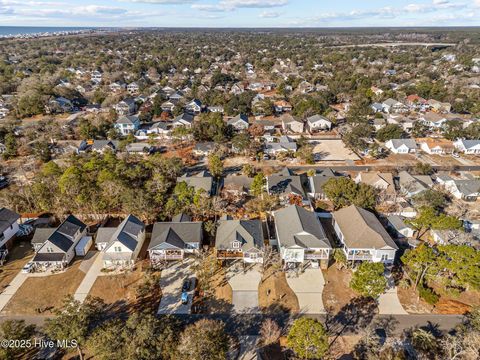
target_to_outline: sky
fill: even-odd
[[[403,26],[480,26],[480,0],[0,0],[0,26],[60,26],[141,27],[342,27]]]

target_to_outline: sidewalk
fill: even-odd
[[[97,256],[96,257],[93,262],[89,269],[84,278],[77,289],[74,295],[74,299],[83,302],[88,295],[91,289],[97,278],[100,274],[103,266],[103,252],[99,252],[93,256]],[[90,259],[86,261],[90,261]]]
[[[22,273],[21,270],[20,271],[11,282],[0,295],[0,311],[2,311],[10,300],[15,294],[16,292],[23,284],[28,277],[29,274],[25,273]]]

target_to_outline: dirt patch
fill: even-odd
[[[135,299],[136,287],[140,284],[143,273],[137,268],[135,271],[114,275],[104,275],[98,276],[89,293],[92,296],[101,298],[106,304],[112,304],[118,301],[123,301],[127,303],[132,303]]]
[[[433,310],[433,306],[429,304],[424,301],[418,296],[418,292],[411,287],[406,288],[401,286],[397,287],[397,294],[400,302],[404,309],[410,314],[420,314],[431,313]]]
[[[27,315],[46,315],[51,314],[54,308],[61,306],[63,299],[68,295],[73,295],[86,274],[78,268],[82,260],[76,260],[72,265],[68,267],[66,271],[54,275],[35,277],[29,277],[18,290],[9,302],[4,310],[4,314]]]
[[[7,286],[8,286],[13,279],[19,272],[27,262],[31,260],[33,256],[33,250],[30,242],[25,240],[16,242],[13,247],[9,252],[7,259],[3,266],[0,266],[0,292]]]
[[[299,312],[299,305],[298,300],[294,292],[288,285],[285,274],[283,271],[274,272],[268,269],[259,285],[258,294],[259,292],[259,305],[263,311],[269,311],[281,309],[281,310],[289,312]]]
[[[196,313],[209,314],[219,312],[229,312],[233,307],[232,303],[233,293],[232,289],[226,278],[226,267],[220,267],[212,279],[212,286],[215,290],[214,296],[205,297],[198,291],[196,291],[192,306],[192,312]]]
[[[435,308],[433,312],[439,314],[464,314],[470,311],[471,310],[471,306],[463,303],[459,301],[449,299],[445,299],[441,298],[437,304],[436,303]]]
[[[325,308],[334,313],[338,313],[343,307],[351,302],[351,300],[357,296],[355,292],[349,286],[351,278],[351,271],[347,269],[338,269],[336,265],[333,265],[323,272],[325,283],[323,294],[323,301]]]

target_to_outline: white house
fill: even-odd
[[[319,115],[315,115],[308,117],[306,120],[307,126],[310,132],[312,132],[320,130],[330,130],[332,126],[332,122],[330,120],[323,116]]]
[[[140,125],[140,121],[138,117],[133,115],[129,116],[128,115],[126,116],[121,116],[116,122],[114,126],[115,129],[123,136],[125,136],[129,134],[133,134],[138,130]]]
[[[142,221],[132,215],[128,215],[117,227],[102,227],[98,229],[95,243],[98,250],[102,251],[104,268],[117,266],[128,267],[133,265],[137,259],[139,253],[145,239],[145,226]]]
[[[343,249],[348,261],[367,261],[389,263],[393,263],[398,247],[374,214],[362,208],[353,205],[341,209],[333,213],[334,225],[334,229],[337,236],[343,244]]]
[[[8,209],[3,207],[4,208],[0,208],[0,250],[4,249],[7,245],[9,241],[13,238],[19,229],[18,219],[21,217],[18,214]]]
[[[454,149],[455,149],[453,145],[452,141],[444,139],[436,138],[422,138],[416,140],[420,145],[421,150],[429,154],[433,154],[442,155],[449,154],[453,153]]]
[[[319,263],[322,268],[328,267],[328,263],[332,247],[316,214],[296,205],[293,205],[274,212],[276,234],[281,257],[284,263],[287,268],[295,267],[303,263],[308,262]]]
[[[398,154],[402,154],[415,153],[417,148],[416,140],[412,139],[390,139],[392,140],[388,140],[385,144],[385,147],[391,151],[393,153]]]
[[[463,153],[468,154],[480,154],[480,140],[473,140],[457,139],[453,144],[457,150]]]
[[[202,104],[200,100],[196,99],[194,99],[185,106],[185,110],[188,112],[195,114],[200,114],[202,110]]]
[[[216,255],[217,259],[226,260],[231,260],[240,259],[247,263],[263,263],[263,258],[264,238],[261,220],[234,220],[226,218],[219,221],[216,234],[215,245]]]

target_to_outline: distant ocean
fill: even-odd
[[[94,29],[87,27],[47,27],[13,26],[0,26],[0,37],[3,36],[14,35],[12,36],[19,35],[24,35],[42,33],[50,33],[68,31],[76,31]]]

